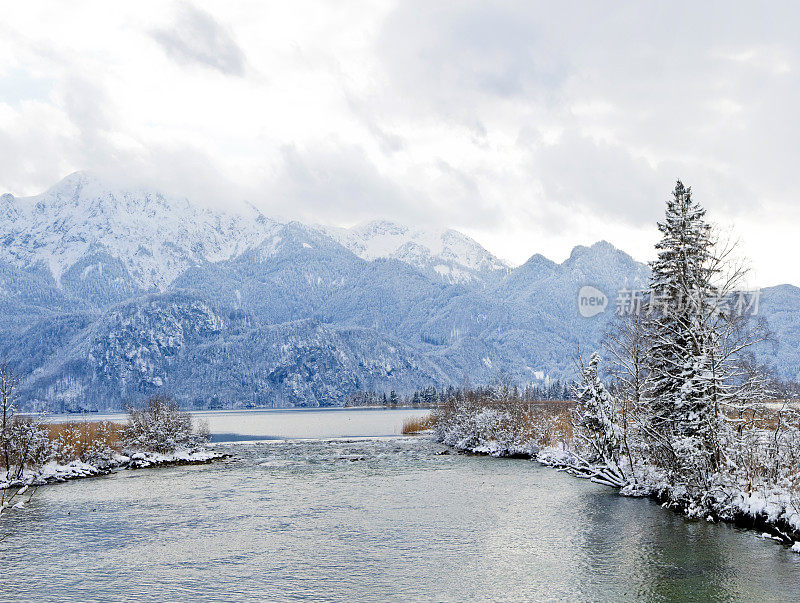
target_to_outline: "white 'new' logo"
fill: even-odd
[[[605,311],[608,301],[607,296],[600,290],[592,286],[583,286],[578,293],[578,308],[580,313],[583,317],[590,318]]]

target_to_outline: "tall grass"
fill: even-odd
[[[404,435],[411,435],[420,433],[433,428],[435,424],[435,417],[432,413],[428,415],[420,417],[411,417],[404,420],[401,432]]]
[[[43,426],[51,443],[56,451],[58,460],[65,461],[76,459],[85,460],[99,451],[120,451],[122,447],[124,425],[107,421],[71,421],[62,423],[48,423]]]
[[[516,399],[500,399],[477,391],[467,391],[463,395],[451,397],[435,411],[435,429],[445,443],[470,441],[474,444],[496,441],[512,447],[534,443],[542,448],[555,447],[567,448],[573,437],[571,413],[576,403],[572,401],[524,401]]]

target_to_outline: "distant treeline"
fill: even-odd
[[[344,403],[345,407],[381,406],[392,407],[434,407],[445,403],[450,400],[462,400],[469,395],[476,399],[488,400],[529,402],[536,401],[573,401],[577,399],[577,384],[573,381],[564,381],[556,380],[546,385],[529,384],[525,386],[503,383],[473,387],[468,384],[459,387],[451,386],[437,388],[431,385],[420,389],[410,394],[400,394],[393,390],[389,392],[378,392],[371,390],[359,390],[348,395]],[[769,388],[775,399],[782,400],[800,399],[800,382],[774,380]],[[612,395],[618,394],[621,389],[617,383],[610,379],[608,388]]]
[[[493,399],[505,401],[534,401],[573,400],[575,396],[575,387],[573,382],[562,382],[557,380],[547,385],[538,385],[530,384],[523,387],[514,384],[502,383],[484,386],[472,387],[468,384],[460,387],[450,386],[437,389],[435,386],[428,386],[407,395],[399,394],[393,390],[388,393],[365,390],[356,391],[348,396],[345,402],[345,407],[380,406],[397,407],[401,406],[422,407],[434,407],[451,400],[460,400],[470,395],[485,399]]]
[[[776,399],[781,400],[795,400],[800,399],[800,383],[793,381],[788,381],[774,380],[771,385],[771,390],[774,394]]]

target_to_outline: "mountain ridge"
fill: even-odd
[[[459,384],[467,375],[474,384],[505,378],[524,383],[572,378],[574,351],[596,349],[613,311],[613,294],[621,288],[644,287],[649,279],[649,268],[606,241],[576,247],[560,265],[539,254],[513,269],[458,231],[422,229],[376,220],[346,230],[271,220],[252,207],[227,215],[194,206],[187,200],[141,189],[118,191],[79,172],[39,196],[20,199],[5,194],[0,201],[9,211],[0,218],[0,357],[7,357],[25,376],[21,390],[26,406],[54,409],[113,408],[156,392],[170,392],[184,405],[197,407],[337,405],[357,389],[407,392],[420,387]],[[784,340],[776,348],[762,345],[758,352],[784,379],[800,375],[800,327],[796,318],[800,288],[776,287],[765,291],[764,314]],[[593,320],[580,317],[575,301],[582,285],[597,286],[610,297],[609,310]]]

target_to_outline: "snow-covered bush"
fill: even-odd
[[[32,419],[16,415],[17,390],[20,382],[19,378],[4,360],[0,365],[0,465],[4,470],[0,478],[6,481],[20,479],[28,466],[39,466],[48,460],[53,451],[46,433],[38,422]]]
[[[207,425],[201,424],[196,431],[191,415],[181,410],[175,401],[166,396],[155,396],[144,402],[142,406],[128,406],[128,423],[123,434],[124,448],[134,451],[138,450],[162,453],[170,453],[180,448],[191,448],[205,443],[209,438]]]
[[[618,465],[622,446],[622,434],[618,420],[616,402],[604,385],[598,374],[600,356],[595,352],[582,373],[583,384],[574,413],[574,425],[578,442],[586,452],[586,457],[589,462]]]
[[[561,446],[571,437],[571,426],[569,422],[569,403],[538,403],[520,400],[512,396],[498,396],[495,391],[471,390],[467,389],[447,398],[434,414],[435,434],[439,440],[460,450],[489,453],[497,456],[520,455],[534,455],[541,448]]]
[[[45,463],[51,458],[53,449],[46,432],[39,423],[29,418],[15,417],[5,425],[2,435],[3,449],[3,456],[2,463],[6,471],[6,479],[17,479],[21,477],[27,467],[39,467]]]
[[[53,448],[53,459],[60,463],[67,463],[77,459],[82,462],[102,465],[112,460],[119,451],[121,445],[122,425],[107,421],[74,421],[48,425],[48,432]]]

